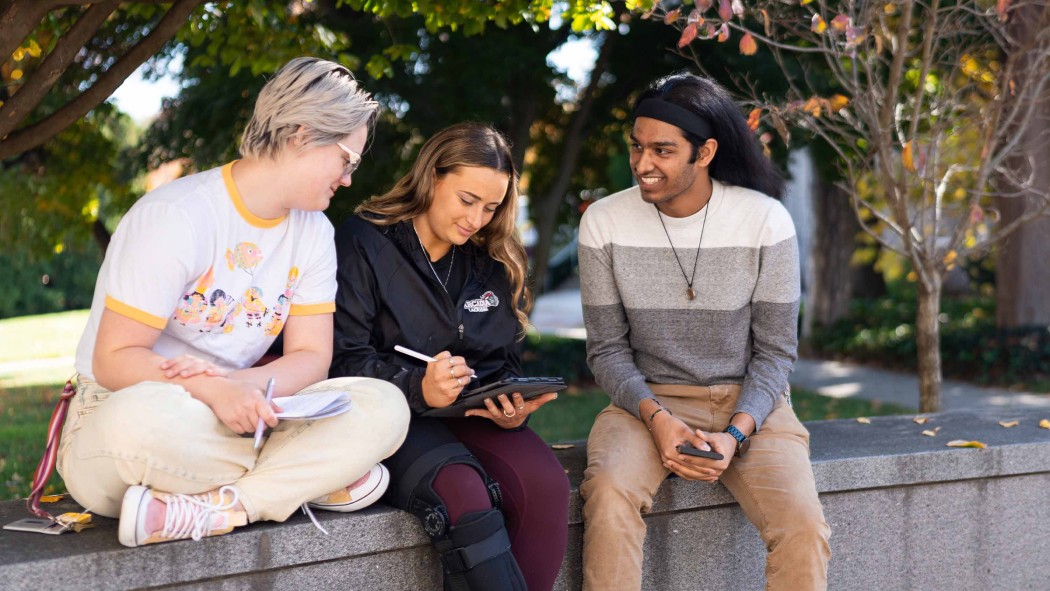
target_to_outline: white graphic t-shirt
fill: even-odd
[[[162,331],[152,351],[168,358],[189,353],[228,369],[239,369],[250,366],[266,352],[290,315],[333,313],[336,288],[336,261],[332,225],[322,213],[293,210],[285,217],[269,220],[256,217],[246,207],[232,181],[232,164],[179,179],[155,190],[140,199],[123,218],[113,236],[97,280],[88,325],[77,349],[76,368],[81,375],[93,379],[92,358],[99,323],[104,307]]]

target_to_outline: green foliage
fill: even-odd
[[[87,253],[68,251],[55,255],[48,259],[28,261],[22,255],[0,254],[0,268],[7,270],[5,281],[0,282],[0,319],[20,316],[86,308],[90,307],[96,277],[100,266],[97,251],[93,249]]]
[[[0,192],[4,197],[4,207],[0,208],[0,243],[6,252],[32,260],[46,257],[66,249],[85,250],[92,244],[95,223],[114,224],[138,195],[132,180],[135,175],[123,153],[136,133],[133,122],[109,104],[104,104],[42,146],[0,166]]]
[[[562,377],[567,383],[582,386],[593,383],[593,376],[587,364],[586,355],[586,344],[583,340],[531,333],[527,336],[523,345],[522,360],[523,373],[527,376],[551,376]]]
[[[1050,330],[1046,327],[1030,327],[1018,329],[1000,330],[995,327],[995,300],[989,296],[946,300],[942,303],[941,328],[941,347],[944,373],[949,377],[976,381],[980,383],[1004,385],[1045,381],[1050,374]],[[917,352],[914,322],[916,309],[915,297],[903,298],[898,294],[879,299],[853,301],[849,316],[829,327],[816,327],[810,343],[818,354],[842,358],[910,371],[915,369]]]

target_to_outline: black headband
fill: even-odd
[[[641,102],[635,109],[635,117],[646,117],[665,122],[698,136],[702,139],[710,139],[714,135],[711,125],[705,118],[675,104],[656,98],[650,98]]]

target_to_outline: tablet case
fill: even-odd
[[[466,410],[474,408],[484,408],[484,400],[504,393],[509,395],[516,392],[520,393],[526,401],[549,392],[557,392],[563,390],[567,387],[563,379],[559,377],[528,377],[526,378],[510,378],[470,390],[463,391],[457,400],[447,407],[434,409],[423,412],[420,416],[433,417],[462,417]]]

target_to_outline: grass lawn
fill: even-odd
[[[30,490],[31,480],[44,448],[48,422],[62,389],[62,385],[19,387],[0,389],[0,501],[24,498]],[[46,492],[63,492],[65,488],[56,471],[49,482]]]
[[[89,310],[72,311],[34,316],[20,317],[0,320],[0,362],[68,357],[73,355],[80,337],[86,326]]]

